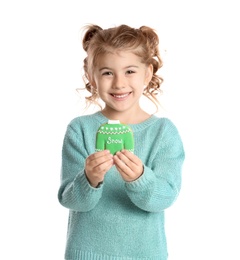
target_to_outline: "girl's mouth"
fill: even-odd
[[[119,94],[111,94],[114,98],[119,99],[124,99],[129,96],[132,92],[127,92],[129,93]]]

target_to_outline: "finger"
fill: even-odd
[[[118,157],[120,156],[116,155],[114,157],[114,163],[116,167],[121,174],[121,175],[123,174],[128,176],[132,175],[132,171],[130,167],[120,158]]]
[[[86,159],[86,164],[91,166],[94,167],[101,164],[106,161],[111,160],[113,156],[112,155],[108,150],[106,150],[104,151],[98,152],[91,155]]]
[[[111,158],[106,160],[101,163],[96,165],[93,170],[93,171],[101,174],[102,173],[106,173],[113,165],[113,159],[111,156]]]
[[[125,181],[130,182],[135,180],[140,176],[131,171],[131,169],[129,169],[129,168],[125,166],[126,167],[121,168],[118,166],[116,166],[116,168],[122,177]]]
[[[137,164],[141,164],[141,160],[134,154],[131,152],[127,150],[122,150],[121,153],[133,163],[139,165]]]
[[[125,180],[127,179],[129,181],[137,179],[143,172],[143,165],[141,161],[137,156],[132,154],[133,153],[126,151],[128,152],[122,151],[124,152],[118,152],[114,157],[114,162],[118,170]]]
[[[122,158],[125,157],[121,154],[115,154],[117,155],[113,155],[115,156],[113,157],[115,165],[121,168],[125,168],[128,167],[126,163],[127,159],[128,158]]]
[[[86,164],[85,169],[86,175],[89,181],[92,186],[96,186],[99,182],[103,181],[104,177],[106,173],[113,165],[113,159],[111,156],[111,158],[104,161],[103,163],[92,166],[90,164],[90,166]],[[94,160],[95,161],[99,159]]]
[[[123,166],[116,165],[115,164],[116,168],[123,178],[124,179],[126,180],[130,178],[129,177],[131,176],[130,170],[131,171],[130,169],[125,166],[121,165]]]
[[[109,150],[104,150],[102,151],[96,152],[90,155],[88,158],[90,161],[93,160],[94,160],[107,155],[111,153],[110,152]]]
[[[118,159],[117,158],[130,168],[131,168],[133,171],[135,167],[136,169],[137,164],[141,163],[141,161],[134,155],[128,151],[127,152],[129,153],[122,152],[118,152],[116,153],[116,157],[114,158]]]

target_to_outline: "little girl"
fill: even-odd
[[[166,260],[168,256],[164,223],[164,211],[174,203],[179,194],[181,186],[181,174],[184,157],[184,150],[180,135],[174,124],[167,118],[148,114],[140,105],[139,100],[143,94],[158,106],[156,94],[160,89],[162,78],[156,74],[162,65],[158,47],[159,41],[157,34],[151,27],[143,26],[137,29],[122,25],[107,29],[103,29],[95,24],[86,26],[82,43],[87,55],[84,61],[85,85],[90,94],[86,99],[91,103],[104,102],[104,107],[92,114],[79,116],[70,122],[67,128],[63,143],[61,181],[58,196],[59,202],[65,207],[69,209],[69,217],[65,260],[124,260],[137,259]],[[109,120],[118,120],[132,128],[134,139],[134,152],[124,149],[112,155],[109,150],[95,151],[96,135],[98,128]]]

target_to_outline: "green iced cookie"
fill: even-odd
[[[132,129],[128,126],[124,124],[121,124],[119,120],[110,120],[106,123],[100,126],[97,132],[96,137],[96,151],[109,150],[110,150],[110,153],[114,155],[117,151],[124,149],[128,150],[132,152],[134,151],[134,141]]]

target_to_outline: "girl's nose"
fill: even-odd
[[[113,86],[112,87],[116,89],[118,89],[125,88],[125,84],[126,84],[125,80],[123,76],[115,75],[113,83]]]

